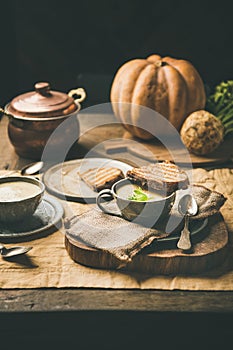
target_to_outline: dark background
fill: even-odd
[[[72,88],[81,86],[86,88],[88,95],[85,106],[109,101],[109,92],[112,80],[117,69],[128,60],[139,57],[145,57],[153,53],[157,53],[190,60],[198,70],[205,82],[211,86],[223,80],[233,78],[233,13],[230,0],[213,1],[157,0],[127,0],[123,1],[111,0],[41,1],[17,0],[9,0],[1,5],[1,15],[0,96],[0,105],[4,104],[20,93],[33,90],[34,83],[38,81],[49,81],[53,89],[67,92]]]

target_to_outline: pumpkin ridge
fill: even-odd
[[[186,115],[186,113],[183,112],[182,114],[182,109],[184,111],[188,109],[188,103],[189,103],[189,90],[188,90],[188,85],[186,80],[183,75],[181,74],[181,72],[172,64],[173,63],[173,59],[169,57],[165,57],[163,60],[164,60],[164,62],[166,62],[166,64],[176,70],[177,76],[179,76],[180,80],[182,80],[182,84],[185,86],[185,88],[183,88],[183,92],[185,91],[184,95],[185,95],[185,97],[183,102],[183,107],[179,109],[181,109],[181,115],[177,115],[177,117],[175,119],[178,117],[178,120],[175,121],[175,125],[177,125],[177,124],[180,125],[179,127],[177,127],[178,129],[179,130],[185,118],[186,118],[187,115]],[[183,117],[180,116],[183,115]],[[181,117],[181,120],[180,120],[180,117]],[[166,71],[166,68],[165,68]]]
[[[156,92],[154,96],[154,109],[163,116],[163,117],[168,118],[169,108],[168,90],[167,83],[165,79],[164,71],[163,70],[161,65],[159,68],[158,66],[157,83],[157,87]]]
[[[153,67],[154,69],[154,65],[150,63],[149,63],[141,70],[135,82],[133,92],[131,98],[131,102],[136,104],[148,106],[149,108],[149,106],[142,103],[141,102],[141,98],[145,98],[146,96],[144,95],[146,95],[145,91],[141,92],[140,87],[141,89],[141,86],[145,87],[146,86],[150,91],[151,87],[152,87],[156,85],[156,79],[158,73],[158,69],[157,69],[153,72],[149,71],[149,68]],[[151,74],[151,80],[149,76],[151,72],[155,74]],[[151,84],[151,82],[152,80],[155,84]],[[148,74],[145,76],[145,75],[147,71],[148,71]],[[146,80],[149,80],[148,84],[147,82],[146,84]],[[151,96],[147,96],[150,98],[151,100]],[[138,96],[140,94],[143,96]],[[142,79],[143,74],[144,76]],[[143,78],[143,81],[139,81],[142,80]],[[138,91],[138,92],[136,91],[137,89]]]
[[[184,112],[186,108],[187,98],[187,91],[186,84],[183,78],[179,72],[171,65],[167,65],[162,68],[164,73],[166,82],[171,82],[167,86],[169,106],[169,120],[174,127],[179,130],[186,116]]]
[[[142,114],[143,110],[139,106],[144,106],[154,110],[154,101],[153,97],[156,92],[157,85],[156,82],[158,69],[155,65],[150,62],[141,70],[135,83],[133,93],[131,99],[131,116],[133,116],[134,124],[132,127],[136,136],[138,136],[138,125],[144,125],[141,121],[143,117]],[[148,131],[144,130],[144,135],[148,134],[149,135]],[[143,86],[143,91],[142,89]],[[151,133],[150,136],[151,138]]]
[[[119,68],[114,79],[114,85],[113,83],[111,89],[110,94],[110,98],[111,102],[119,102],[121,97],[121,90],[124,79],[122,79],[122,77],[124,78],[125,70],[126,72],[129,68],[129,67],[133,66],[141,61],[145,61],[140,59],[134,59],[136,60],[129,61]],[[121,122],[119,107],[119,103],[115,103],[112,107],[113,107],[113,110],[119,121],[120,120]]]
[[[132,97],[134,89],[135,83],[137,80],[140,74],[145,68],[147,65],[145,61],[146,60],[143,60],[141,66],[135,68],[134,66],[130,67],[130,68],[124,76],[123,84],[122,84],[120,89],[119,90],[119,101],[121,102],[118,107],[118,114],[120,119],[125,125],[127,130],[131,132],[132,131],[134,127],[132,126],[131,117],[131,111]]]
[[[204,108],[206,100],[206,98],[203,81],[202,80],[198,72],[195,68],[190,62],[180,59],[177,60],[170,57],[165,57],[164,60],[172,65],[182,76],[186,83],[188,93],[187,102],[186,107],[187,105],[187,111],[186,116],[188,115],[195,110],[197,105],[199,105],[200,109]],[[196,87],[198,84],[199,88],[197,92]],[[191,75],[190,73],[191,70]]]

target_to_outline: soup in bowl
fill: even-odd
[[[168,195],[163,194],[152,190],[143,190],[127,178],[117,182],[109,189],[102,190],[97,197],[97,205],[102,211],[108,214],[120,216],[127,220],[139,222],[151,227],[159,220],[166,218],[170,213],[173,205],[175,201],[176,193],[174,192]],[[108,209],[109,205],[103,204],[103,199],[108,200],[115,200],[118,210]]]
[[[39,180],[35,178],[30,177],[12,176],[8,176],[0,178],[0,222],[9,223],[20,221],[25,219],[33,214],[37,208],[42,199],[45,189],[44,184]]]

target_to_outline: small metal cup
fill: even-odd
[[[172,207],[175,201],[176,193],[174,192],[167,196],[146,201],[136,201],[120,197],[117,193],[118,188],[122,186],[128,185],[132,185],[132,193],[134,188],[133,185],[130,180],[126,178],[117,182],[113,185],[111,189],[107,189],[103,190],[98,194],[97,199],[97,204],[100,209],[104,212],[108,214],[118,216],[130,221],[134,221],[143,224],[143,225],[152,227],[159,220],[161,220],[169,215]],[[108,209],[106,205],[103,205],[102,198],[108,201],[115,200],[118,210],[112,210]]]

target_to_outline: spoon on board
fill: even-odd
[[[192,245],[191,243],[189,227],[189,218],[190,216],[194,216],[197,214],[198,210],[198,206],[196,201],[192,195],[188,194],[182,197],[179,202],[178,207],[179,213],[184,216],[184,227],[182,231],[178,242],[177,245],[178,248],[183,250],[186,251],[190,250]]]
[[[18,255],[24,254],[31,250],[33,248],[31,247],[15,246],[16,247],[7,248],[1,244],[0,245],[0,254],[1,256],[6,258],[8,257],[12,257]]]

